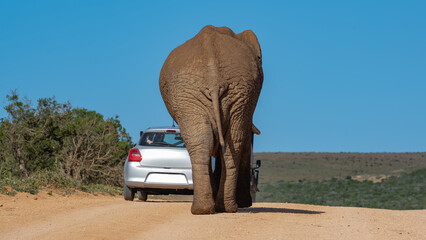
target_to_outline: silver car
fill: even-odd
[[[146,201],[149,194],[193,194],[193,185],[191,161],[178,127],[157,127],[153,128],[149,128],[140,133],[140,139],[137,145],[131,149],[124,165],[124,200],[133,201],[136,192],[138,192],[138,198],[142,201]],[[251,189],[253,202],[257,191],[258,172],[257,168],[261,166],[258,159],[256,167],[252,169]],[[213,168],[214,170],[214,161],[212,161]]]
[[[136,192],[138,192],[138,198],[143,201],[147,200],[148,194],[193,194],[192,168],[189,155],[179,131],[178,127],[156,127],[154,128],[149,128],[140,134],[140,139],[137,145],[131,149],[124,165],[124,199],[132,201]]]

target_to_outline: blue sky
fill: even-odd
[[[172,121],[161,98],[158,85],[159,72],[170,51],[192,37],[205,25],[228,26],[237,33],[249,29],[253,30],[258,37],[263,53],[264,83],[253,121],[263,134],[255,138],[255,151],[384,152],[426,151],[426,1],[232,1],[163,1],[155,3],[151,1],[0,1],[0,117],[5,117],[6,94],[15,89],[35,102],[38,98],[55,96],[60,102],[70,101],[72,105],[98,111],[106,117],[117,116],[136,142],[139,131],[149,126],[170,125]]]

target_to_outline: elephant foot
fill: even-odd
[[[252,206],[252,204],[250,203],[238,203],[238,208],[247,208]]]
[[[247,198],[248,197],[244,198],[238,198],[237,203],[238,201],[238,208],[247,208],[251,206],[252,206],[252,200],[250,196]]]
[[[234,202],[232,203],[225,203],[225,212],[229,213],[233,213],[237,212],[238,208],[237,204]]]
[[[191,211],[191,213],[195,215],[210,214],[214,214],[215,212],[215,208],[213,202],[210,203],[198,201],[194,201],[192,204]]]
[[[225,212],[225,208],[224,205],[215,205],[215,210],[218,214],[219,213]]]
[[[238,208],[237,204],[235,202],[233,203],[217,204],[216,204],[215,208],[217,213],[218,212],[222,212],[233,213],[237,212]]]

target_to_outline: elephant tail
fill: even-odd
[[[222,153],[226,152],[225,151],[225,145],[223,135],[221,120],[220,111],[219,94],[219,90],[217,87],[212,94],[211,93],[213,107],[214,111],[214,115],[216,122],[219,138],[219,142],[222,149]]]

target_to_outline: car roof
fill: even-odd
[[[175,130],[176,132],[180,132],[179,127],[175,126],[161,126],[159,127],[150,127],[144,130],[144,132],[153,132],[158,131]]]

